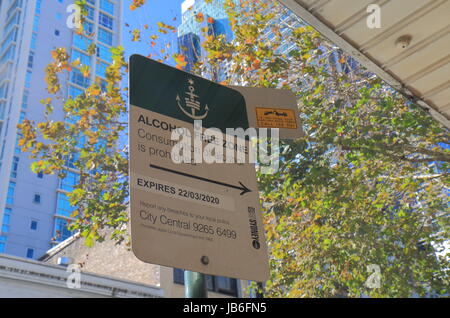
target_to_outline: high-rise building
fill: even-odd
[[[51,62],[51,50],[60,47],[65,47],[73,60],[79,59],[82,64],[90,67],[90,77],[84,77],[78,68],[74,68],[67,78],[61,78],[61,91],[64,97],[75,97],[94,81],[105,83],[105,70],[112,61],[110,47],[119,45],[121,40],[122,0],[88,0],[86,5],[87,13],[83,34],[77,34],[71,24],[74,11],[71,0],[0,0],[0,222],[1,226],[0,241],[0,252],[28,258],[38,258],[54,245],[70,236],[67,225],[72,209],[65,194],[77,183],[77,172],[68,159],[66,176],[63,180],[54,175],[34,174],[30,168],[31,161],[26,153],[21,153],[17,143],[19,139],[17,124],[26,118],[36,122],[44,121],[44,107],[39,101],[49,96],[44,79],[46,65]],[[64,112],[60,108],[55,110],[52,120],[64,120]],[[96,47],[96,56],[90,56],[87,51],[93,43]]]
[[[194,64],[202,59],[201,43],[204,39],[204,35],[224,35],[227,41],[232,41],[233,35],[228,16],[224,9],[224,0],[218,0],[209,3],[203,0],[186,0],[181,4],[182,14],[182,22],[178,28],[178,53],[184,55],[187,63],[185,70],[192,71]],[[219,78],[225,76],[222,74],[218,74]]]
[[[191,72],[195,63],[200,61],[207,65],[207,60],[204,53],[201,48],[201,44],[204,40],[204,30],[207,30],[206,35],[225,35],[226,41],[232,41],[234,37],[229,20],[228,15],[224,7],[224,1],[219,0],[211,2],[207,2],[203,0],[186,0],[181,4],[182,16],[182,22],[178,28],[178,53],[184,55],[187,63],[185,70]],[[271,40],[276,36],[273,30],[275,26],[278,29],[281,35],[285,37],[296,28],[308,25],[289,10],[285,9],[279,14],[275,15],[273,19],[268,23],[268,27],[262,33],[261,40]],[[336,50],[329,54],[329,66],[340,72],[348,73],[358,68],[357,62],[348,57],[345,63],[341,63],[342,51]],[[232,74],[229,74],[230,64],[223,62],[215,72],[215,74],[210,74],[202,73],[202,75],[216,81],[222,81],[226,78],[231,79],[235,82],[239,82],[239,79],[233,78]],[[280,46],[275,49],[275,54],[284,55],[288,58],[289,52],[297,48],[294,42],[284,41]]]
[[[205,30],[207,35],[212,35],[216,36],[221,35],[225,36],[226,41],[232,41],[234,37],[231,27],[228,15],[224,7],[224,1],[220,0],[211,2],[207,2],[203,0],[186,0],[181,4],[182,16],[182,22],[178,28],[178,53],[184,55],[187,63],[185,70],[190,72],[195,64],[200,61],[207,64],[207,60],[201,48],[201,44],[204,40]],[[277,16],[272,20],[267,29],[263,32],[262,39],[272,39],[275,35],[272,30],[271,26],[278,26],[289,25],[290,27],[282,28],[281,33],[285,34],[292,31],[293,28],[302,26],[305,24],[292,13],[287,10],[284,14]],[[206,77],[219,82],[230,77],[229,71],[230,65],[224,62],[211,74],[201,74]],[[284,43],[274,51],[278,54],[286,54],[295,47],[295,43]]]

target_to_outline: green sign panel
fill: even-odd
[[[130,84],[130,104],[174,118],[191,123],[195,120],[201,120],[204,128],[216,127],[225,132],[226,128],[241,128],[245,129],[249,128],[245,101],[244,97],[237,91],[202,78],[185,72],[139,55],[131,55],[130,60]]]

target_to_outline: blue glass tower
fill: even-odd
[[[178,28],[178,53],[185,55],[187,64],[184,70],[191,71],[194,64],[200,60],[202,56],[201,46],[200,44],[203,40],[204,35],[202,29],[206,28],[207,34],[216,36],[221,35],[225,35],[226,41],[232,41],[233,35],[227,14],[224,8],[224,0],[217,0],[207,4],[204,0],[185,0],[182,4],[182,23]],[[199,14],[203,14],[203,18],[201,22],[195,17]]]
[[[191,71],[194,65],[199,59],[201,55],[200,37],[193,33],[189,33],[178,37],[178,53],[183,54],[186,58],[187,65],[184,70]]]

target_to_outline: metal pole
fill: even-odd
[[[185,298],[207,298],[206,278],[205,274],[189,271],[184,271],[185,293]]]
[[[256,298],[264,298],[264,287],[262,282],[257,282]]]

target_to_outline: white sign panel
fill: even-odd
[[[219,141],[205,129],[216,126],[220,130],[237,127],[248,128],[245,101],[241,94],[228,88],[143,57],[135,55],[130,59],[130,103],[129,116],[130,166],[130,191],[132,246],[135,255],[144,262],[179,268],[214,275],[261,281],[268,279],[268,261],[254,163],[215,163],[195,162],[195,153],[201,153]],[[188,163],[176,163],[180,159],[172,147],[178,142],[171,139],[173,131],[186,131],[179,128],[189,129],[192,138],[182,139],[184,143],[193,141],[188,147],[192,160]],[[235,143],[224,143],[220,145],[225,152],[227,148],[237,156],[238,152],[248,152],[248,141],[241,148]],[[193,121],[202,119],[204,129],[195,131]]]

